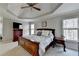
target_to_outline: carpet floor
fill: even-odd
[[[17,42],[11,42],[13,43],[8,43],[6,44],[0,43],[1,44],[0,47],[0,56],[30,56],[32,55],[28,53],[25,49],[20,46],[19,47]],[[46,53],[45,52],[44,56],[78,56],[78,51],[73,50],[69,49],[66,49],[66,52],[64,52],[62,47],[58,47],[58,46],[54,48],[50,47]]]

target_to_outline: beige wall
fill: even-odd
[[[12,42],[13,38],[13,22],[11,20],[4,18],[3,19],[3,40],[2,38],[3,42]]]
[[[45,20],[47,21],[47,27],[44,28],[50,28],[55,29],[55,33],[57,37],[60,37],[62,33],[61,32],[61,19],[49,19]],[[35,22],[35,29],[40,28],[42,28],[42,21],[39,21]]]

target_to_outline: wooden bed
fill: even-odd
[[[32,55],[35,56],[39,56],[39,42],[33,42],[31,41],[27,38],[20,37],[18,41],[19,46],[20,45],[27,51]],[[52,31],[52,33],[54,36],[55,37],[55,29],[43,28],[38,29],[36,30],[45,30]],[[54,45],[54,39],[56,38],[54,38],[52,42],[45,48],[46,52],[50,47],[50,46]]]

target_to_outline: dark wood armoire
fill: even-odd
[[[13,42],[18,41],[19,37],[21,37],[23,32],[23,29],[20,29],[19,26],[23,24],[19,23],[13,22]]]

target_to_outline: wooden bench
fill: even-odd
[[[63,45],[63,50],[66,51],[65,47],[66,49],[65,41],[63,37],[55,37],[54,43],[54,47],[56,44],[60,44]]]

